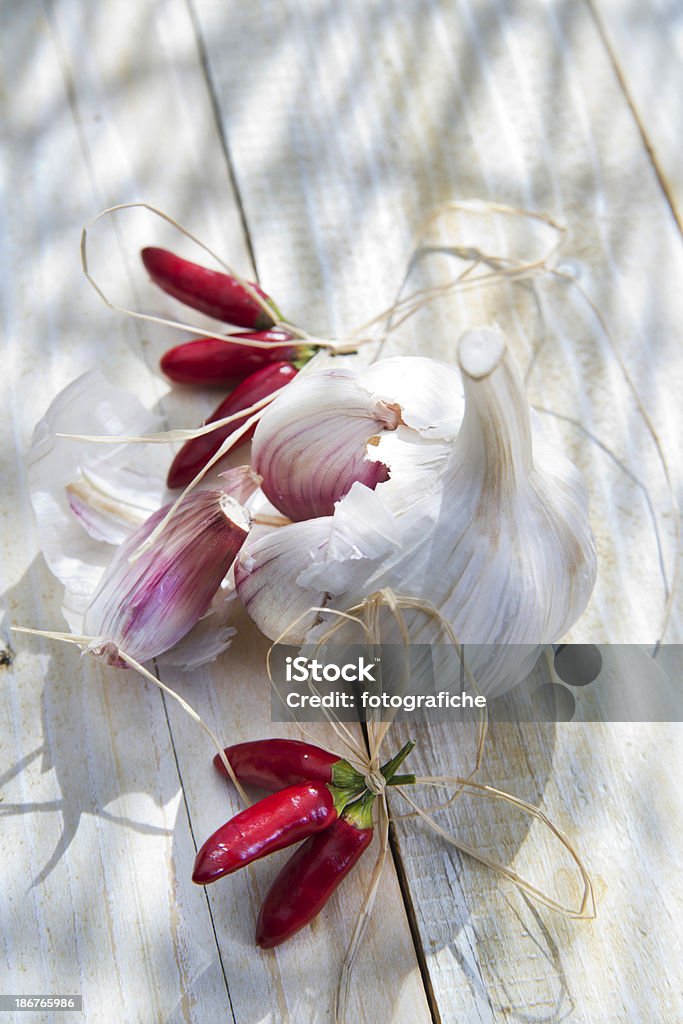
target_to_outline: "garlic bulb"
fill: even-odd
[[[365,402],[380,401],[400,412],[400,423],[373,446],[372,457],[389,467],[389,479],[377,484],[373,493],[359,481],[335,506],[332,516],[313,518],[245,544],[236,564],[237,589],[254,621],[272,638],[280,635],[305,603],[345,610],[385,587],[414,602],[430,601],[464,645],[475,645],[468,662],[482,692],[494,696],[520,681],[529,672],[542,646],[561,638],[585,609],[596,578],[596,555],[589,523],[587,495],[578,471],[562,454],[547,446],[538,424],[532,422],[522,380],[500,331],[481,327],[462,336],[457,359],[466,394],[460,430],[456,411],[462,407],[454,369],[436,361],[406,358],[377,363],[355,375],[355,386]],[[434,643],[436,623],[417,611],[408,618],[411,643]],[[297,423],[297,390],[281,394],[270,411]],[[304,616],[289,642],[309,640],[317,616]],[[334,389],[326,380],[330,416],[334,408]],[[304,431],[297,436],[297,451],[306,451]],[[269,425],[265,415],[260,427],[264,440]],[[277,456],[284,466],[287,453],[283,444]],[[314,478],[320,469],[311,461],[307,469]],[[259,471],[265,478],[269,466],[260,463]]]

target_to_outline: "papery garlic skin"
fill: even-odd
[[[111,664],[120,665],[119,650],[141,663],[170,649],[188,633],[208,611],[215,594],[251,528],[249,513],[234,499],[217,490],[200,490],[187,495],[155,543],[134,560],[129,560],[168,511],[169,505],[157,511],[119,547],[104,573],[85,613],[83,624],[84,634],[94,638],[88,648]]]
[[[369,452],[385,431],[394,431],[401,421],[398,409],[359,390],[355,373],[342,367],[307,374],[292,382],[264,411],[254,435],[252,450],[253,466],[263,479],[262,488],[265,495],[283,514],[295,522],[332,514],[336,504],[358,480],[371,489],[388,478],[387,467]],[[291,415],[291,391],[296,388],[296,416]]]
[[[223,584],[216,593],[209,609],[185,635],[170,648],[155,657],[156,664],[162,667],[169,666],[187,672],[212,662],[228,649],[237,631],[233,623],[235,608],[234,604],[235,596],[234,589],[226,588]]]
[[[453,385],[453,369],[435,361],[417,360],[414,371],[412,392],[399,385],[410,372],[411,357],[402,357],[401,380],[393,364],[383,380],[382,361],[356,375],[356,388],[400,407],[401,425],[378,442],[377,457],[389,466],[391,477],[372,492],[359,484],[336,505],[332,516],[299,524],[296,534],[285,526],[273,537],[246,544],[235,568],[238,595],[250,591],[249,614],[270,637],[277,622],[281,634],[292,619],[288,612],[290,594],[296,592],[296,607],[302,607],[308,587],[311,603],[345,611],[384,588],[416,603],[429,602],[475,659],[470,665],[482,692],[493,697],[525,678],[543,646],[560,639],[584,610],[596,581],[597,559],[588,516],[587,493],[577,470],[563,455],[547,446],[537,422],[532,423],[523,383],[500,332],[485,327],[465,335],[458,346],[459,367],[465,389],[465,411],[459,431],[455,425],[455,401],[445,385]],[[434,643],[445,638],[436,621],[416,609],[405,613],[412,643]],[[291,632],[289,642],[315,639],[316,628]],[[380,506],[393,528],[374,529]],[[321,528],[328,530],[328,542],[320,543]],[[346,543],[334,545],[341,530]],[[294,394],[289,413],[296,416]]]
[[[333,517],[323,517],[282,527],[259,536],[235,563],[235,579],[240,600],[264,633],[275,640],[286,631],[291,642],[303,639],[309,629],[315,625],[319,614],[311,608],[327,605],[336,595],[342,595],[355,576],[357,562],[362,562],[366,574],[390,553],[399,550],[400,533],[387,510],[368,488],[356,482]],[[286,615],[283,616],[283,589],[286,593]],[[328,570],[332,564],[335,570],[333,576]]]
[[[81,634],[83,614],[112,552],[111,544],[119,544],[131,529],[122,529],[121,520],[106,526],[101,516],[98,523],[98,539],[84,530],[82,520],[75,517],[70,506],[67,487],[86,475],[101,481],[131,509],[141,513],[143,520],[162,504],[165,488],[163,463],[156,473],[149,463],[149,451],[142,447],[134,452],[126,444],[102,446],[79,442],[56,435],[63,433],[129,435],[151,433],[163,427],[162,420],[145,409],[137,398],[125,390],[114,386],[97,370],[91,370],[72,382],[56,396],[36,426],[27,460],[29,489],[36,520],[40,547],[50,570],[64,587],[62,612],[72,632]]]
[[[459,360],[465,387],[465,414],[446,476],[451,496],[466,485],[466,502],[459,512],[462,521],[473,520],[457,547],[477,548],[475,529],[486,549],[480,583],[497,589],[501,616],[515,620],[513,640],[509,640],[504,625],[477,623],[471,643],[549,643],[560,638],[584,611],[593,589],[597,572],[597,556],[590,524],[587,491],[578,469],[561,453],[546,444],[539,426],[534,432],[522,378],[501,333],[488,327],[466,333],[459,344]],[[455,616],[455,608],[447,602],[444,607]],[[508,545],[507,554],[501,554],[501,546]]]
[[[36,427],[27,461],[30,492],[42,551],[49,568],[64,587],[62,611],[73,635],[84,635],[84,615],[112,557],[112,546],[121,543],[168,499],[165,483],[168,456],[162,446],[96,445],[57,434],[143,435],[159,431],[164,423],[145,408],[134,395],[110,383],[99,370],[89,371],[68,385],[54,400]],[[232,625],[234,585],[230,568],[208,610],[182,640],[162,655],[160,662],[188,669],[213,660],[228,647],[235,631]],[[237,467],[220,476],[220,489],[251,509],[254,504],[276,514],[258,489],[259,479],[249,467]]]
[[[267,636],[277,640],[288,625],[296,623],[296,636],[302,636],[316,623],[317,613],[310,608],[325,601],[325,592],[299,585],[298,576],[309,562],[313,564],[330,540],[330,517],[323,517],[304,523],[296,523],[271,531],[262,531],[254,547],[254,558],[250,553],[235,563],[235,581],[240,599],[247,612]],[[283,618],[282,588],[286,590],[287,616]],[[283,529],[288,531],[285,546],[279,543]],[[259,572],[252,571],[257,567],[269,567]]]
[[[379,445],[370,447],[372,456],[382,455],[392,466],[391,476],[374,491],[357,480],[334,508],[334,515],[312,519],[268,532],[253,530],[235,564],[235,578],[240,599],[263,633],[275,640],[287,629],[290,643],[302,642],[318,613],[304,614],[309,607],[330,604],[330,596],[341,597],[379,565],[402,559],[402,527],[394,511],[401,508],[405,516],[430,528],[426,519],[433,508],[432,494],[447,463],[462,416],[461,379],[456,367],[421,357],[399,357],[378,362],[362,372],[344,371],[344,390],[355,388],[356,396],[346,401],[346,408],[374,409],[379,404],[400,406],[403,421],[394,430],[381,433]],[[340,371],[322,370],[310,379],[318,390],[320,420],[335,418],[337,432],[356,425],[353,419],[344,420],[335,398]],[[279,414],[299,422],[301,377],[278,396]],[[356,436],[353,452],[362,444]]]
[[[79,478],[66,485],[65,490],[69,507],[85,531],[95,540],[110,544],[119,544],[154,511],[155,507],[145,509],[139,504],[128,502],[122,494],[105,478],[90,471],[85,467],[81,467]]]
[[[461,642],[469,646],[469,666],[482,692],[494,697],[526,677],[544,646],[560,639],[584,611],[596,582],[597,558],[588,515],[588,494],[578,471],[565,456],[545,445],[539,429],[533,430],[523,382],[500,333],[487,327],[463,335],[458,353],[465,389],[465,416],[443,479],[442,505],[449,512],[437,518],[419,581],[409,572],[403,572],[397,589],[411,594],[413,586],[428,595]],[[414,643],[428,642],[429,628],[423,624],[410,638]],[[369,580],[369,586],[386,585],[380,580]]]

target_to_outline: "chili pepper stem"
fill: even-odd
[[[374,794],[366,791],[359,799],[347,806],[342,816],[360,830],[373,829],[373,805],[376,798]]]
[[[365,787],[364,776],[354,768],[349,762],[344,759],[340,759],[332,768],[332,784],[342,789],[351,789],[359,792]]]
[[[412,751],[416,744],[416,740],[412,739],[405,744],[397,754],[380,768],[381,773],[384,777],[387,783],[390,784],[390,780],[394,777],[398,768]],[[415,777],[411,776],[412,780],[413,782]]]
[[[299,351],[300,353],[297,359],[290,360],[297,369],[302,369],[318,351],[317,347],[310,345],[305,346],[299,346]]]
[[[386,785],[394,787],[394,786],[411,785],[416,784],[417,778],[416,774],[397,774],[387,780]]]
[[[333,784],[326,784],[332,795],[337,816],[340,817],[349,804],[364,798],[363,793],[363,782],[362,778],[359,787],[354,789],[342,788]]]

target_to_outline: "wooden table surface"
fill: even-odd
[[[0,993],[82,993],[87,1022],[332,1022],[337,975],[372,866],[369,857],[312,927],[274,954],[253,947],[253,924],[272,863],[203,891],[189,880],[196,846],[239,804],[214,775],[205,735],[152,685],[44,640],[9,635],[11,623],[61,629],[60,590],[41,557],[29,503],[24,459],[34,425],[60,388],[93,365],[179,426],[197,423],[213,406],[208,395],[171,393],[156,369],[158,356],[177,336],[105,309],[80,273],[80,227],[110,204],[143,200],[172,214],[245,275],[256,275],[294,321],[332,337],[347,332],[392,302],[418,229],[431,210],[448,200],[478,198],[547,213],[568,228],[562,258],[604,316],[617,349],[611,350],[582,300],[559,295],[548,346],[524,345],[530,306],[519,305],[519,346],[533,404],[548,411],[590,481],[601,584],[573,639],[651,643],[659,637],[666,592],[653,523],[670,587],[675,556],[673,516],[647,413],[676,487],[680,487],[683,299],[682,6],[660,0],[173,0],[6,0],[1,4],[3,177],[0,294],[2,298],[2,641],[14,658],[0,669],[0,852]],[[595,921],[570,921],[537,906],[511,885],[411,821],[400,822],[356,971],[348,1019],[357,1022],[664,1024],[683,1020],[680,848],[683,824],[681,730],[677,723],[570,723],[493,729],[482,777],[537,804],[572,837],[592,873],[599,907]],[[272,731],[263,639],[244,621],[231,650],[205,671],[163,673],[221,735],[237,741]],[[451,827],[470,843],[554,884],[569,882],[569,871],[543,829],[523,827],[511,812],[470,802],[453,812]],[[471,310],[457,306],[411,325],[389,348],[448,358]],[[152,218],[105,237],[103,268],[122,268],[144,285],[129,239],[161,239]],[[431,774],[455,767],[461,754],[446,724],[422,732],[414,763]],[[664,639],[681,642],[683,619],[676,600]],[[21,1013],[16,1020],[63,1020],[59,1015]]]

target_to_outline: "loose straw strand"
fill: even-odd
[[[266,654],[266,667],[271,685],[281,702],[283,702],[282,695],[275,684],[272,671],[272,653],[275,647],[284,641],[288,634],[292,632],[299,624],[303,620],[312,613],[330,613],[346,621],[351,621],[362,627],[361,623],[350,614],[320,607],[311,606],[294,619],[280,634],[271,645]],[[362,763],[365,759],[363,748],[357,741],[346,724],[325,709],[327,718],[341,744],[351,752],[354,758]],[[326,642],[325,637],[317,643],[317,651]]]
[[[131,555],[129,561],[133,563],[149,550],[167,526],[185,498],[201,481],[209,471],[234,445],[251,427],[258,419],[258,413],[248,419],[244,425],[223,441],[218,449],[198,472],[171,506],[168,511],[146,538]]]
[[[584,886],[581,902],[578,910],[561,903],[539,889],[512,869],[493,860],[456,838],[436,822],[404,792],[399,788],[398,793],[430,827],[448,843],[477,860],[495,872],[506,877],[543,905],[571,919],[589,919],[595,917],[595,901],[591,878],[580,857],[568,837],[538,808],[512,795],[496,789],[458,777],[421,777],[416,780],[418,784],[447,785],[450,781],[474,790],[473,795],[479,795],[507,802],[540,821],[552,832],[569,853],[579,869]]]
[[[158,323],[207,337],[214,337],[220,340],[231,341],[230,333],[212,334],[206,330],[181,322],[143,313],[120,306],[111,301],[90,273],[88,261],[87,244],[88,231],[94,227],[100,220],[127,209],[144,209],[168,223],[204,251],[244,288],[248,295],[273,322],[275,327],[281,327],[302,340],[307,340],[311,337],[305,331],[279,318],[277,311],[261,296],[251,283],[242,277],[211,249],[196,236],[168,214],[145,202],[132,202],[113,205],[100,212],[95,218],[82,228],[80,246],[82,272],[102,301],[113,310],[135,318]],[[255,348],[267,347],[273,343],[253,341],[246,343]],[[334,343],[316,339],[317,346],[334,347]]]
[[[275,391],[242,410],[207,424],[202,424],[199,428],[183,429],[175,429],[153,433],[148,435],[89,435],[57,432],[55,436],[68,439],[104,444],[138,443],[145,444],[165,444],[173,442],[182,442],[203,436],[230,424],[235,421],[262,411],[283,389],[284,385]]]
[[[674,598],[678,589],[680,572],[678,554],[681,544],[681,526],[668,464],[657,433],[621,355],[602,316],[591,298],[573,276],[548,265],[560,250],[566,236],[566,228],[548,215],[500,203],[481,200],[454,200],[441,205],[423,222],[416,235],[413,251],[397,300],[389,308],[347,335],[346,341],[356,338],[355,345],[373,338],[358,340],[357,335],[378,323],[388,322],[382,342],[410,316],[425,305],[452,291],[486,286],[503,278],[518,280],[548,275],[567,282],[576,288],[595,316],[615,358],[655,446],[670,500],[675,534],[670,587],[665,579],[665,597],[660,634],[654,646],[655,655],[663,639],[670,621]],[[451,247],[452,254],[471,262],[454,281],[428,289],[421,289],[401,299],[400,293],[414,263],[415,254],[420,255],[419,243],[436,223],[448,212],[471,214],[498,214],[535,221],[552,229],[556,234],[556,241],[539,257],[526,262],[479,251],[468,247]],[[147,203],[128,203],[115,205],[103,211],[83,229],[81,240],[81,255],[84,274],[105,303],[112,308],[148,319],[160,319],[123,309],[111,303],[89,273],[87,255],[87,231],[104,217],[128,208],[143,208],[166,221],[205,251],[239,282],[262,308],[272,317],[274,311],[250,285],[227,265],[217,254],[171,217]],[[313,339],[318,346],[340,351],[350,349],[341,342]],[[490,273],[471,277],[473,270],[482,263],[494,269]],[[300,337],[311,337],[291,326],[282,324]],[[231,340],[225,335],[214,335],[224,340]],[[186,328],[207,335],[206,331]],[[187,326],[173,322],[171,326]],[[268,343],[256,343],[257,347]]]
[[[248,806],[250,802],[245,791],[237,778],[221,744],[216,735],[210,727],[183,697],[153,674],[142,665],[119,648],[118,654],[126,663],[144,677],[152,682],[164,692],[178,702],[190,717],[199,724],[213,742],[222,763],[245,805]]]
[[[220,742],[214,732],[189,703],[179,694],[168,686],[122,649],[117,647],[117,654],[127,664],[137,672],[175,700],[192,719],[198,723],[211,739],[224,766],[245,805],[249,805],[250,801],[236,776]],[[94,653],[88,650],[87,646],[101,641],[106,643],[106,638],[66,633],[58,631],[48,631],[19,626],[11,626],[12,631],[52,639],[86,648],[83,653]]]
[[[389,820],[385,793],[379,798],[378,827],[380,839],[380,848],[375,863],[370,881],[360,908],[350,943],[343,962],[337,992],[335,1011],[335,1024],[345,1024],[351,976],[359,948],[366,930],[377,893],[389,849]]]

